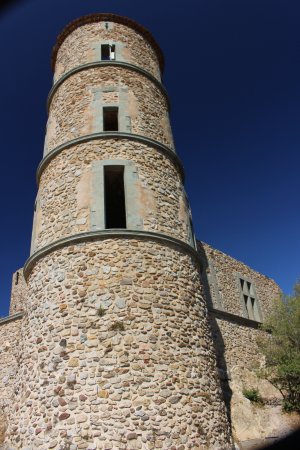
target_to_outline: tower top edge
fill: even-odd
[[[66,38],[77,28],[86,24],[95,23],[103,21],[108,21],[116,23],[122,24],[131,28],[141,34],[148,42],[152,46],[155,51],[157,55],[161,72],[163,72],[164,66],[164,56],[162,51],[160,47],[150,32],[144,27],[130,18],[111,13],[95,13],[83,16],[72,21],[67,25],[66,25],[62,31],[58,36],[55,44],[52,51],[51,65],[54,72],[58,50]]]

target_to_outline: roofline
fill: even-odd
[[[67,25],[58,36],[56,42],[55,46],[53,48],[51,62],[52,69],[54,72],[56,62],[57,54],[60,47],[68,35],[69,36],[76,28],[90,23],[94,23],[102,21],[108,21],[117,23],[122,24],[131,28],[142,35],[145,38],[155,51],[158,58],[161,73],[163,73],[164,65],[164,58],[163,53],[161,49],[150,32],[140,24],[129,18],[110,13],[96,13],[92,14],[86,15],[74,20]]]
[[[203,244],[209,247],[213,250],[223,254],[224,255],[228,258],[229,258],[241,264],[242,264],[252,271],[265,278],[271,281],[276,284],[277,287],[282,291],[282,290],[278,283],[272,278],[264,274],[253,268],[243,261],[232,256],[219,249],[218,249],[207,243],[201,240],[196,238],[196,242],[197,244],[199,243],[202,247],[203,245]]]

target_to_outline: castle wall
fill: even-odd
[[[262,319],[265,320],[272,306],[272,301],[280,295],[280,288],[274,281],[220,251],[215,249],[204,243],[198,243],[203,263],[202,279],[204,283],[206,296],[210,308],[209,312],[214,344],[217,356],[217,364],[222,385],[223,394],[226,401],[228,415],[231,420],[233,435],[236,441],[240,442],[261,439],[263,443],[266,438],[277,436],[291,431],[293,427],[292,420],[281,411],[281,394],[268,381],[258,377],[259,369],[264,365],[264,358],[258,349],[257,341],[264,333],[259,327],[259,322],[249,319],[242,305],[241,296],[240,276],[254,284],[256,299],[259,303]],[[257,389],[264,400],[264,406],[252,404],[243,394],[244,389]]]
[[[265,363],[257,345],[257,340],[264,332],[245,324],[238,323],[238,319],[234,320],[222,317],[216,313],[210,313],[213,338],[217,356],[217,363],[222,384],[223,394],[227,402],[228,413],[231,420],[233,436],[236,442],[261,440],[261,445],[271,442],[270,438],[279,437],[291,432],[295,427],[300,425],[299,417],[283,413],[281,407],[282,397],[278,390],[267,381],[259,376],[259,370]],[[243,390],[257,389],[263,399],[264,405],[253,403],[244,396]]]
[[[218,366],[221,370],[220,377],[230,379],[232,371],[237,368],[244,368],[248,370],[254,370],[258,369],[262,366],[264,359],[262,355],[258,352],[257,341],[258,337],[265,333],[257,328],[238,323],[238,319],[227,319],[216,313],[211,313],[211,321],[213,329],[213,335],[216,349],[218,348],[217,356]]]
[[[174,151],[165,90],[158,80],[140,67],[152,58],[151,68],[162,66],[162,55],[150,33],[130,21],[137,34],[133,46],[143,37],[145,44],[138,51],[128,48],[128,59],[138,64],[134,67],[124,59],[126,51],[119,52],[130,39],[126,26],[121,30],[116,23],[129,24],[129,19],[108,15],[92,15],[71,23],[63,32],[54,50],[53,61],[61,51],[63,57],[56,67],[59,79],[49,95],[49,117],[44,157],[38,169],[39,189],[35,209],[31,255],[23,267],[28,289],[26,314],[23,321],[19,371],[16,376],[17,395],[14,407],[9,410],[7,442],[11,449],[89,449],[150,449],[161,448],[230,450],[232,441],[216,366],[216,358],[205,300],[202,293],[199,258],[195,248],[190,211],[183,185],[183,169]],[[79,60],[86,61],[90,49],[99,53],[106,28],[116,50],[116,61],[104,60],[74,70],[62,78],[61,73],[78,61],[72,55],[82,42]],[[98,27],[87,28],[87,40],[80,40],[86,30],[81,25],[87,21],[100,22]],[[114,42],[114,31],[119,29],[123,42]],[[95,30],[99,30],[100,42],[94,42]]]
[[[7,424],[7,417],[12,410],[12,417],[17,418],[16,410],[22,402],[21,397],[29,397],[22,413],[22,430],[23,436],[27,425],[26,408],[31,414],[39,401],[45,402],[45,398],[49,399],[47,409],[53,400],[55,406],[55,398],[65,407],[58,411],[56,405],[46,418],[44,424],[37,419],[30,433],[37,431],[36,444],[39,434],[44,441],[44,437],[55,424],[56,433],[52,441],[46,439],[47,445],[52,445],[55,441],[57,433],[62,437],[61,441],[69,441],[64,435],[63,427],[59,426],[58,412],[69,414],[69,410],[64,403],[70,397],[72,389],[67,393],[67,399],[63,380],[69,376],[73,377],[74,369],[78,374],[85,370],[83,355],[88,351],[99,352],[100,343],[99,332],[105,338],[105,333],[110,334],[99,354],[105,353],[105,347],[117,342],[116,352],[109,349],[108,354],[114,356],[108,360],[100,358],[105,365],[122,357],[129,352],[127,347],[137,349],[144,342],[147,362],[144,368],[140,358],[137,363],[133,355],[132,364],[138,363],[143,374],[147,367],[151,373],[153,365],[147,361],[150,353],[152,361],[160,361],[155,355],[155,348],[160,349],[162,336],[157,339],[150,328],[151,320],[139,321],[139,327],[146,325],[142,337],[134,335],[137,327],[130,316],[133,310],[135,319],[155,312],[160,315],[161,325],[159,329],[163,331],[165,337],[174,337],[165,325],[170,320],[176,323],[181,322],[182,309],[177,305],[178,316],[171,313],[172,304],[168,300],[168,293],[163,291],[157,285],[158,302],[151,305],[146,303],[139,305],[137,309],[138,301],[133,302],[135,280],[130,278],[126,280],[127,274],[120,270],[119,262],[112,267],[111,262],[114,258],[114,252],[118,253],[120,257],[120,262],[126,266],[131,258],[124,259],[121,255],[130,253],[126,250],[120,252],[116,245],[113,250],[104,256],[110,258],[106,262],[100,254],[98,268],[90,268],[94,253],[99,252],[94,247],[90,252],[90,261],[87,266],[84,262],[78,269],[83,272],[74,274],[73,266],[69,266],[66,272],[68,258],[61,259],[62,251],[56,253],[60,262],[54,261],[52,270],[46,270],[47,260],[40,276],[35,273],[33,277],[37,279],[35,293],[41,291],[37,298],[36,304],[40,304],[38,309],[34,303],[31,318],[34,318],[34,327],[35,333],[30,337],[31,343],[28,347],[28,341],[20,342],[20,330],[25,321],[18,317],[5,318],[0,324],[0,393],[0,445],[3,440]],[[256,371],[263,363],[263,358],[258,351],[257,338],[262,333],[251,320],[215,309],[209,313],[214,346],[217,356],[217,366],[222,385],[223,395],[227,402],[227,411],[230,417],[234,436],[238,442],[259,439],[263,440],[267,437],[273,436],[290,431],[292,427],[289,417],[281,413],[280,408],[281,395],[265,380],[258,378]],[[206,251],[207,265],[217,267],[217,283],[210,283],[212,296],[216,307],[216,288],[222,293],[222,287],[219,280],[230,279],[229,275],[231,272],[231,296],[239,303],[239,291],[235,282],[235,272],[242,274],[247,274],[248,279],[253,280],[255,276],[262,280],[267,280],[263,290],[258,289],[258,299],[264,299],[261,295],[269,290],[279,293],[279,288],[273,281],[259,274],[244,264],[205,244],[201,244],[200,252]],[[94,360],[87,358],[88,376],[83,382],[86,372],[80,381],[80,385],[77,389],[77,398],[85,399],[87,389],[93,391],[89,386],[93,384],[89,378],[97,380],[97,390],[104,383],[98,382],[101,378],[95,367],[99,365],[94,353]],[[41,392],[40,397],[24,388],[30,384],[31,372],[38,361],[42,368],[35,376],[41,380],[42,385],[48,385],[48,380],[53,392],[49,389],[46,395]],[[155,279],[161,279],[161,274],[153,272],[150,280],[145,274],[151,271],[155,265],[154,261],[148,260],[150,270],[145,267],[140,271],[141,277],[139,285],[143,286],[147,285],[149,299],[155,287]],[[20,277],[23,269],[19,269],[19,279],[16,285],[16,272],[13,278],[12,301],[16,304],[22,304],[26,287],[24,279]],[[45,274],[51,278],[50,301],[53,293],[57,290],[57,302],[63,302],[50,307],[49,301],[43,303],[44,294],[41,288],[42,280]],[[257,388],[264,399],[266,405],[257,407],[244,397],[243,392],[245,388]],[[60,361],[65,361],[65,368],[61,366],[55,358],[58,339],[70,341],[66,348],[61,346]],[[110,295],[110,288],[115,282],[109,279],[112,272],[119,278],[120,292],[116,295]],[[87,404],[77,400],[76,407],[72,404],[70,417],[79,415],[84,403],[84,413],[88,411]],[[122,323],[126,324],[126,330],[113,333],[109,330],[109,325],[115,322]],[[40,309],[52,320],[49,329],[51,335],[50,340],[47,334],[46,326],[41,317]],[[196,333],[194,346],[199,349],[203,346],[208,348],[211,343],[205,342]],[[174,279],[178,276],[178,271],[182,264],[176,260],[173,265],[177,270],[172,272],[173,263],[168,268]],[[18,374],[19,358],[17,348],[24,359],[26,369]],[[91,286],[88,279],[96,272],[99,286]],[[18,424],[16,419],[9,432],[15,434],[13,439],[17,439]],[[69,368],[69,361],[73,356],[78,358],[78,365],[76,369],[71,368],[74,360]],[[151,258],[160,258],[162,254],[151,246]],[[92,435],[95,431],[85,431],[93,427],[89,422],[89,427],[83,427],[83,436]],[[15,399],[15,389],[23,385],[20,395],[18,404]],[[75,303],[71,301],[71,291],[73,296],[77,287],[81,289],[75,297]],[[29,322],[24,327],[24,336],[29,335]],[[204,386],[200,377],[202,394],[205,398]],[[95,336],[85,332],[90,326]],[[101,321],[103,326],[98,328],[93,323]],[[220,269],[227,274],[227,278],[220,276]],[[82,341],[89,340],[91,336],[91,342],[81,346]],[[200,287],[196,299],[201,302]],[[78,434],[76,442],[84,442]],[[104,312],[103,317],[97,314],[103,308]],[[104,331],[103,321],[109,320]],[[57,397],[55,388],[62,390]],[[216,255],[220,257],[218,261],[211,258]],[[185,334],[191,336],[193,332],[187,330]],[[54,336],[54,329],[58,329],[58,335]],[[76,343],[76,337],[80,336],[80,343]],[[174,286],[174,303],[177,290]],[[84,258],[80,249],[79,259]],[[121,292],[123,285],[128,292]],[[168,395],[175,395],[172,388]],[[65,291],[69,292],[65,303]],[[267,312],[263,300],[262,309]],[[137,258],[143,266],[142,261],[137,253]],[[75,252],[73,246],[68,252]],[[84,288],[85,282],[88,287],[86,292]],[[124,275],[125,285],[121,284]],[[112,248],[111,243],[107,242],[108,247]],[[105,391],[99,395],[108,395]],[[165,396],[165,403],[169,404],[168,400]],[[127,328],[130,323],[130,334]],[[137,444],[133,439],[132,446]],[[268,301],[268,309],[272,302]],[[164,351],[161,358],[165,359]],[[93,341],[98,342],[94,347]],[[37,348],[33,353],[33,346]],[[201,423],[205,417],[201,416]],[[139,309],[139,314],[134,313]],[[160,311],[165,311],[163,316]],[[37,411],[37,417],[41,414]],[[204,333],[207,336],[207,329]],[[64,313],[67,309],[68,314]],[[202,281],[204,277],[202,272]]]
[[[239,278],[244,278],[250,281],[254,285],[256,293],[256,298],[258,302],[261,314],[261,322],[266,318],[271,307],[274,299],[280,296],[281,291],[278,285],[271,279],[250,268],[249,266],[202,242],[198,248],[204,263],[205,276],[208,280],[210,289],[208,302],[209,300],[212,307],[243,317],[247,317],[241,298],[241,291],[239,283]]]
[[[12,416],[9,431],[10,442],[15,446],[19,435],[18,449],[24,445],[42,448],[60,448],[68,443],[83,448],[111,449],[116,448],[169,448],[173,445],[183,448],[201,448],[201,443],[209,447],[228,448],[228,428],[215,367],[215,356],[206,315],[206,306],[201,294],[201,287],[198,269],[191,257],[178,249],[150,241],[118,238],[69,246],[57,250],[38,261],[28,279],[29,293],[28,329],[24,329],[24,342],[19,380],[22,386],[16,406],[20,413]],[[24,404],[23,399],[28,386],[32,387]]]
[[[195,253],[190,211],[183,185],[183,170],[175,152],[169,118],[169,105],[167,95],[160,81],[163,60],[161,52],[150,33],[128,19],[107,14],[85,17],[70,24],[59,37],[53,56],[55,71],[54,84],[48,99],[49,115],[43,160],[38,170],[39,188],[35,210],[31,256],[25,265],[29,291],[21,268],[14,274],[9,318],[0,319],[0,449],[6,432],[6,443],[10,449],[71,449],[198,449],[229,450],[231,446],[230,422],[236,441],[274,435],[288,423],[276,405],[281,397],[268,382],[257,377],[256,371],[264,362],[257,345],[257,338],[263,334],[258,325],[268,316],[274,298],[281,293],[275,282],[219,251],[199,242],[199,256]],[[111,201],[107,193],[110,189],[116,193],[117,207],[124,206],[126,221],[107,228],[105,204]],[[266,402],[264,407],[256,407],[242,395],[245,388],[257,388]],[[111,169],[107,192],[104,186],[104,167],[116,165],[122,176],[115,181],[116,168]],[[117,112],[117,122],[105,128],[105,112]],[[102,58],[102,44],[114,49],[114,59]]]
[[[173,148],[173,140],[169,122],[167,99],[160,89],[150,80],[145,76],[123,67],[109,67],[97,67],[76,73],[64,81],[55,92],[50,105],[45,148],[46,153],[58,146],[70,140],[89,134],[103,131],[102,107],[108,105],[119,106],[120,110],[119,131],[130,132],[154,139],[168,146]]]
[[[0,446],[4,439],[4,435],[7,425],[7,415],[8,411],[12,406],[14,398],[16,386],[16,377],[19,361],[19,350],[21,326],[22,323],[21,316],[13,316],[9,318],[0,319]]]
[[[94,215],[98,212],[104,217],[101,204],[103,196],[99,190],[103,173],[103,167],[96,165],[102,161],[114,162],[120,160],[131,164],[131,175],[125,180],[127,188],[132,190],[128,195],[127,209],[131,222],[127,228],[164,233],[190,243],[190,229],[189,218],[184,190],[181,184],[180,174],[170,159],[148,145],[126,139],[111,139],[95,140],[68,148],[55,157],[44,170],[41,176],[37,203],[34,236],[34,249],[36,250],[57,239],[81,232],[104,228],[104,223],[97,223]]]
[[[22,338],[21,339],[22,313],[26,307],[26,301],[27,287],[23,273],[23,268],[20,268],[13,274],[10,303],[9,316],[0,319],[0,447],[5,439],[5,434],[8,422],[8,418],[13,408],[14,401],[14,397],[18,388],[16,381],[17,373],[19,365],[19,357]]]
[[[151,45],[139,34],[131,28],[121,24],[109,22],[109,28],[105,29],[105,22],[100,22],[83,25],[74,30],[64,41],[58,50],[55,68],[55,76],[54,80],[56,81],[67,72],[81,65],[89,63],[97,62],[101,60],[101,43],[117,43],[116,54],[116,60],[126,62],[137,66],[147,71],[160,80],[160,73],[157,56]]]
[[[12,281],[10,304],[9,314],[12,315],[16,313],[24,310],[26,306],[26,298],[27,286],[24,277],[23,272],[23,268],[20,268],[13,274]]]

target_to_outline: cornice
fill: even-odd
[[[12,314],[8,316],[0,318],[0,326],[5,323],[7,323],[15,320],[20,319],[23,317],[24,313],[22,312],[17,312],[19,313]]]
[[[75,145],[94,140],[103,139],[125,139],[139,142],[157,149],[161,153],[165,156],[169,158],[175,166],[179,172],[183,183],[184,181],[184,171],[183,166],[181,161],[175,152],[168,147],[161,143],[157,141],[150,138],[139,135],[129,133],[117,132],[103,132],[99,133],[96,133],[85,135],[75,139],[66,142],[58,146],[49,152],[42,160],[39,165],[37,169],[37,182],[38,184],[42,173],[45,168],[50,162],[54,157],[64,150]]]
[[[48,95],[47,102],[47,110],[49,113],[51,102],[56,91],[61,86],[64,81],[73,75],[79,72],[93,68],[111,66],[120,67],[137,72],[142,75],[146,77],[155,84],[157,88],[161,91],[165,98],[168,106],[168,110],[170,110],[170,103],[166,89],[160,81],[147,71],[135,65],[126,62],[120,61],[98,61],[84,64],[77,66],[64,74],[60,77],[52,87]]]
[[[106,229],[104,230],[92,231],[76,234],[68,237],[62,238],[52,243],[45,246],[30,256],[27,260],[24,266],[24,274],[25,280],[27,280],[35,264],[41,259],[50,253],[57,250],[70,245],[74,245],[87,242],[99,241],[109,239],[134,239],[151,241],[155,241],[168,246],[174,247],[192,256],[197,263],[201,266],[201,262],[197,251],[190,245],[178,239],[161,233],[140,230],[118,229]]]
[[[244,326],[252,328],[259,329],[262,324],[261,322],[255,321],[250,319],[227,312],[226,311],[214,308],[209,308],[209,312],[215,316],[215,317]]]

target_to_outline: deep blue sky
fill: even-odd
[[[161,46],[165,54],[166,64],[164,82],[170,96],[172,108],[171,116],[177,151],[185,166],[187,191],[189,195],[197,237],[250,265],[255,269],[275,279],[287,294],[300,276],[300,210],[299,206],[300,176],[300,38],[300,2],[288,0],[129,0],[24,0],[3,11],[0,16],[1,94],[0,110],[1,162],[0,192],[1,196],[0,314],[7,314],[12,272],[24,264],[29,252],[34,199],[36,194],[35,171],[42,155],[46,118],[46,98],[52,82],[50,63],[51,50],[57,35],[68,22],[82,15],[94,12],[112,12],[131,17],[149,29]]]

